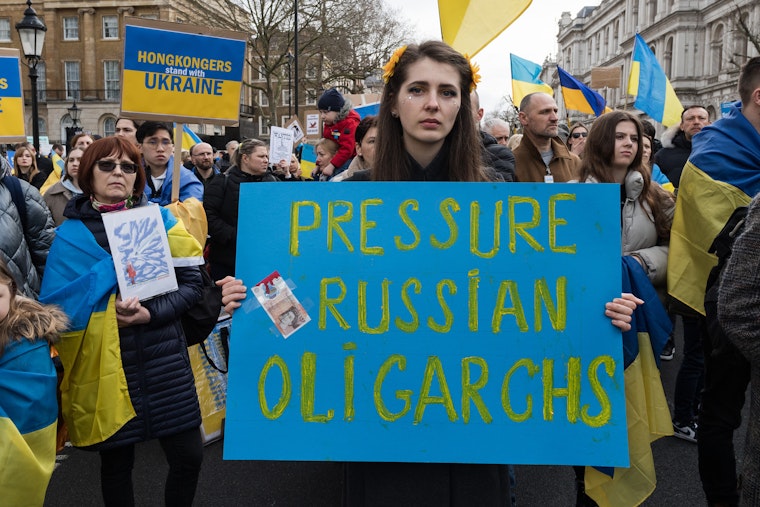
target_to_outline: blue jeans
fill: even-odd
[[[701,392],[704,382],[704,356],[703,349],[704,317],[682,317],[683,323],[683,336],[684,340],[683,359],[676,378],[674,398],[674,414],[673,421],[682,424],[686,424],[693,420],[697,414],[701,398]]]

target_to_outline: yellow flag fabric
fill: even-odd
[[[440,22],[442,39],[456,50],[471,57],[476,54],[508,27],[530,6],[533,0],[438,0]]]
[[[749,205],[751,197],[738,187],[726,182],[714,179],[697,167],[690,160],[684,168],[680,181],[679,191],[671,233],[668,260],[668,290],[671,295],[694,310],[704,315],[704,298],[707,279],[710,271],[717,263],[716,256],[707,252],[709,247],[736,207]]]
[[[752,197],[760,193],[760,172],[757,165],[760,160],[760,134],[741,111],[741,103],[737,102],[729,107],[726,115],[694,136],[689,160],[682,172],[671,235],[668,259],[668,291],[673,298],[704,315],[704,297],[707,278],[712,267],[717,264],[717,257],[707,252],[709,247],[736,207],[748,205]]]
[[[656,484],[654,462],[650,443],[663,436],[673,435],[672,423],[669,409],[661,381],[649,335],[645,333],[638,333],[639,355],[626,369],[624,375],[630,463],[629,468],[615,468],[612,477],[592,467],[586,467],[585,478],[586,493],[601,507],[626,506],[638,506],[653,492]]]
[[[61,402],[64,419],[68,425],[70,441],[76,446],[88,446],[102,442],[114,434],[125,424],[136,415],[128,391],[126,378],[122,365],[115,306],[115,293],[110,295],[105,311],[92,312],[87,328],[63,334],[57,346],[65,374],[61,384]]]
[[[60,181],[65,170],[65,162],[57,153],[53,152],[52,157],[53,169],[48,177],[40,189],[40,192],[43,196],[51,186]]]
[[[166,206],[176,218],[182,222],[185,228],[195,239],[202,248],[205,245],[208,233],[208,228],[207,219],[203,205],[198,199],[191,197],[181,201],[177,201]]]
[[[42,340],[33,342],[26,339],[12,340],[4,349],[0,359],[0,504],[11,506],[43,506],[45,494],[55,463],[57,415],[56,385],[57,381],[56,371],[50,359],[50,350],[46,341]]]

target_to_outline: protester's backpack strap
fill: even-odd
[[[24,233],[26,232],[27,224],[27,213],[26,202],[23,194],[23,190],[20,182],[18,178],[9,174],[3,178],[2,182],[8,189],[12,200],[18,212],[20,218]]]

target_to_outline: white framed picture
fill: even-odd
[[[157,205],[148,205],[124,211],[106,213],[102,216],[112,255],[122,301],[136,295],[141,301],[176,290],[178,287],[167,236],[160,210]]]

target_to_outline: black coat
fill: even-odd
[[[493,506],[506,507],[510,502],[510,488],[507,465],[485,464],[409,463],[362,463],[345,463],[343,505],[352,507],[409,505],[446,507]],[[449,181],[447,162],[449,146],[445,142],[442,149],[428,166],[422,167],[410,156],[411,170],[409,181]],[[362,181],[361,177],[353,181]]]
[[[485,166],[490,167],[495,170],[497,176],[507,182],[517,181],[515,174],[515,158],[510,148],[506,146],[499,144],[495,138],[486,132],[481,131],[480,133],[483,146],[483,152],[482,157]]]
[[[680,179],[684,166],[688,160],[692,147],[692,142],[686,139],[685,134],[681,129],[673,138],[671,146],[662,148],[655,154],[654,161],[677,189],[679,185]]]
[[[240,184],[245,183],[279,181],[275,176],[269,173],[257,176],[245,173],[236,166],[232,166],[228,171],[213,178],[205,188],[203,205],[207,216],[210,248],[209,259],[211,266],[211,275],[213,279],[217,280],[229,275],[234,275],[236,254],[236,245]]]
[[[201,415],[185,339],[179,317],[200,300],[202,293],[202,279],[198,266],[175,268],[179,290],[141,302],[150,311],[151,319],[148,324],[119,328],[121,357],[130,396],[136,416],[105,441],[87,449],[103,450],[180,433],[198,427],[201,423]],[[71,200],[63,214],[70,219],[80,219],[93,235],[100,246],[111,253],[100,213],[92,209],[87,196]]]

